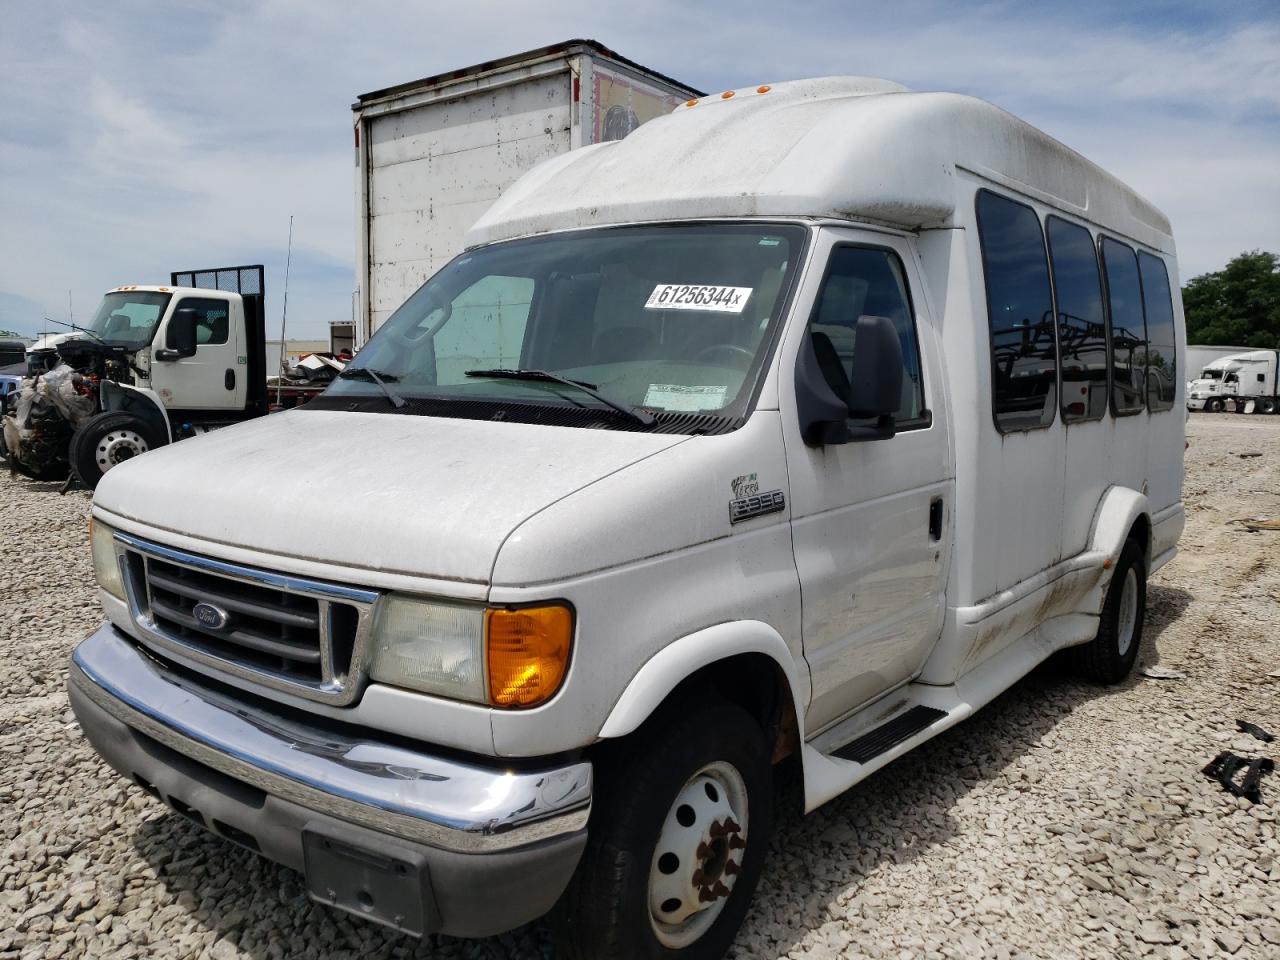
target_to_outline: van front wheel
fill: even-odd
[[[1140,544],[1131,539],[1127,541],[1116,564],[1101,613],[1099,629],[1094,639],[1084,645],[1071,650],[1075,667],[1084,676],[1099,683],[1114,684],[1124,680],[1130,673],[1138,655],[1145,617],[1146,593],[1146,575],[1145,552]]]
[[[742,708],[725,703],[713,703],[674,712],[614,747],[614,753],[601,765],[583,859],[553,918],[560,955],[578,960],[606,957],[633,960],[717,960],[728,950],[747,912],[763,863],[773,816],[770,756],[760,724]]]

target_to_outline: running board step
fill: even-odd
[[[922,705],[917,705],[838,749],[833,753],[837,758],[864,764],[905,741],[947,715],[946,711]]]

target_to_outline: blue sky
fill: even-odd
[[[268,325],[278,330],[289,218],[294,215],[294,254],[289,293],[290,335],[323,336],[329,321],[349,318],[354,276],[354,196],[349,105],[359,93],[572,37],[591,37],[641,62],[707,91],[828,73],[885,76],[917,89],[958,91],[984,97],[1030,121],[1120,176],[1163,209],[1173,220],[1184,278],[1215,268],[1243,249],[1280,247],[1280,2],[1203,3],[1079,0],[1073,3],[837,2],[735,2],[541,3],[284,0],[108,3],[7,0],[0,31],[0,326],[35,331],[43,314],[59,319],[87,317],[106,288],[127,282],[165,282],[171,269],[252,262],[268,265]]]

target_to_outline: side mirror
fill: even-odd
[[[870,440],[890,438],[895,434],[894,418],[902,400],[903,360],[900,341],[893,321],[887,317],[862,315],[858,320],[852,366],[850,393],[848,403],[851,416],[858,419],[876,417],[878,422],[873,426],[851,428],[850,440]]]
[[[863,315],[857,321],[849,391],[846,397],[838,397],[823,374],[812,336],[806,337],[797,359],[796,379],[797,401],[801,431],[806,444],[813,446],[890,438],[895,434],[894,418],[901,402],[903,363],[900,343],[895,325],[889,318]],[[875,416],[877,423],[869,426],[849,426],[849,418],[863,419]]]
[[[197,346],[197,329],[199,314],[194,308],[178,308],[170,319],[167,327],[166,340],[167,349],[156,351],[155,355],[157,360],[175,360],[195,355]]]

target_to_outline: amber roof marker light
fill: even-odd
[[[771,86],[767,85],[760,85],[756,90],[756,94],[765,94],[771,90]]]
[[[721,99],[729,99],[735,96],[735,92],[731,90],[721,93]]]

